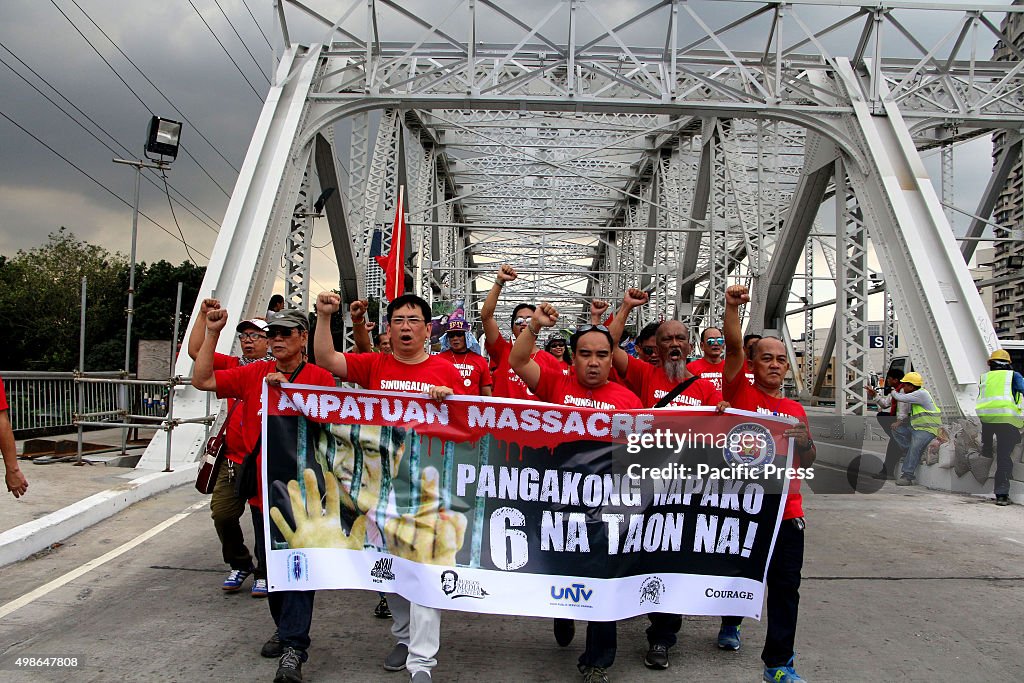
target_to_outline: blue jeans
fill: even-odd
[[[912,479],[928,444],[936,437],[930,432],[913,429],[909,424],[905,423],[892,430],[892,435],[898,443],[906,452],[902,467],[902,475]]]

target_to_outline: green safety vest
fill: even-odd
[[[1001,423],[1010,424],[1019,429],[1024,427],[1024,395],[1018,395],[1015,401],[1012,391],[1013,370],[995,370],[984,373],[980,380],[979,394],[976,406],[976,412],[981,421],[985,423]]]
[[[912,404],[911,409],[910,422],[912,429],[929,432],[937,436],[942,425],[939,410],[928,410],[918,404]],[[930,394],[926,393],[931,399]],[[934,400],[932,402],[934,406]]]

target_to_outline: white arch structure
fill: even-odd
[[[336,187],[326,207],[345,300],[382,291],[379,271],[367,256],[374,231],[390,224],[398,185],[406,185],[416,290],[430,300],[464,297],[475,312],[498,263],[513,262],[524,276],[507,288],[502,303],[543,299],[581,315],[587,296],[615,297],[628,285],[656,286],[654,300],[642,316],[677,316],[698,326],[720,319],[725,282],[749,281],[757,297],[748,314],[751,328],[778,331],[792,347],[786,318],[803,310],[792,291],[802,272],[817,277],[822,254],[836,285],[837,412],[863,414],[869,294],[883,291],[910,343],[913,360],[946,412],[971,412],[976,382],[997,337],[964,261],[974,247],[959,247],[919,152],[1004,129],[1018,146],[1024,117],[1024,55],[1013,46],[1006,61],[991,58],[1004,18],[1024,7],[916,2],[798,2],[649,0],[628,16],[614,0],[564,0],[533,5],[492,0],[306,2],[275,0],[281,46],[277,71],[228,207],[201,291],[214,291],[239,316],[261,315],[283,257],[292,305],[307,307],[311,201],[323,188]],[[174,464],[193,462],[203,431],[187,424],[175,430]],[[200,416],[206,408],[201,393],[182,387],[176,401],[176,417]],[[1000,187],[993,181],[982,200],[972,234],[980,235]],[[139,466],[163,467],[164,442],[157,438]],[[300,26],[315,28],[322,41],[303,45],[291,39]],[[993,170],[996,178],[1017,159],[1009,154]],[[192,363],[182,355],[176,372],[190,375]],[[231,352],[232,336],[224,336],[221,351]],[[807,376],[814,368],[794,363]]]

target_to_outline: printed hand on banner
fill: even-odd
[[[376,425],[365,425],[353,428],[347,425],[332,425],[328,428],[336,441],[333,462],[327,462],[327,437],[322,435],[318,447],[318,453],[324,466],[331,469],[338,480],[343,493],[342,504],[357,514],[366,514],[377,507],[384,477],[382,458],[386,456],[390,474],[394,476],[397,472],[405,452],[405,431],[398,428],[386,430]],[[360,484],[357,503],[353,502],[349,494],[355,473],[357,447],[361,453],[361,470],[359,478]],[[353,436],[358,433],[358,444],[354,443]],[[397,433],[401,438],[393,438]]]
[[[359,516],[352,525],[350,532],[347,536],[341,526],[339,492],[347,497],[345,492],[340,492],[336,478],[329,472],[325,473],[326,510],[321,506],[319,488],[314,471],[307,468],[303,474],[307,494],[304,506],[298,483],[295,479],[287,484],[295,525],[294,531],[288,524],[279,508],[272,506],[269,515],[291,548],[337,548],[363,550],[366,536],[366,516]]]
[[[385,525],[384,535],[390,554],[425,564],[452,566],[456,565],[456,555],[464,544],[467,521],[462,513],[445,510],[440,507],[439,474],[435,467],[426,467],[421,474],[421,503],[415,512],[388,519]]]

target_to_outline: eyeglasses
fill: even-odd
[[[658,349],[654,346],[644,346],[640,347],[640,351],[645,355],[654,355]]]
[[[530,317],[520,317],[515,319],[514,325],[519,326],[523,326],[528,324],[532,320],[532,316]]]
[[[237,336],[240,341],[254,341],[267,338],[268,337],[264,334],[253,332],[246,332],[244,333],[239,333]]]
[[[390,318],[390,323],[392,326],[396,325],[400,326],[407,323],[412,326],[417,326],[424,323],[424,318],[414,316],[408,317],[401,316],[397,317]]]
[[[721,346],[725,344],[725,340],[724,337],[713,337],[705,340],[705,343],[710,346]]]
[[[296,330],[296,328],[269,327],[267,331],[267,335],[268,339],[271,339],[279,337],[290,337]]]

